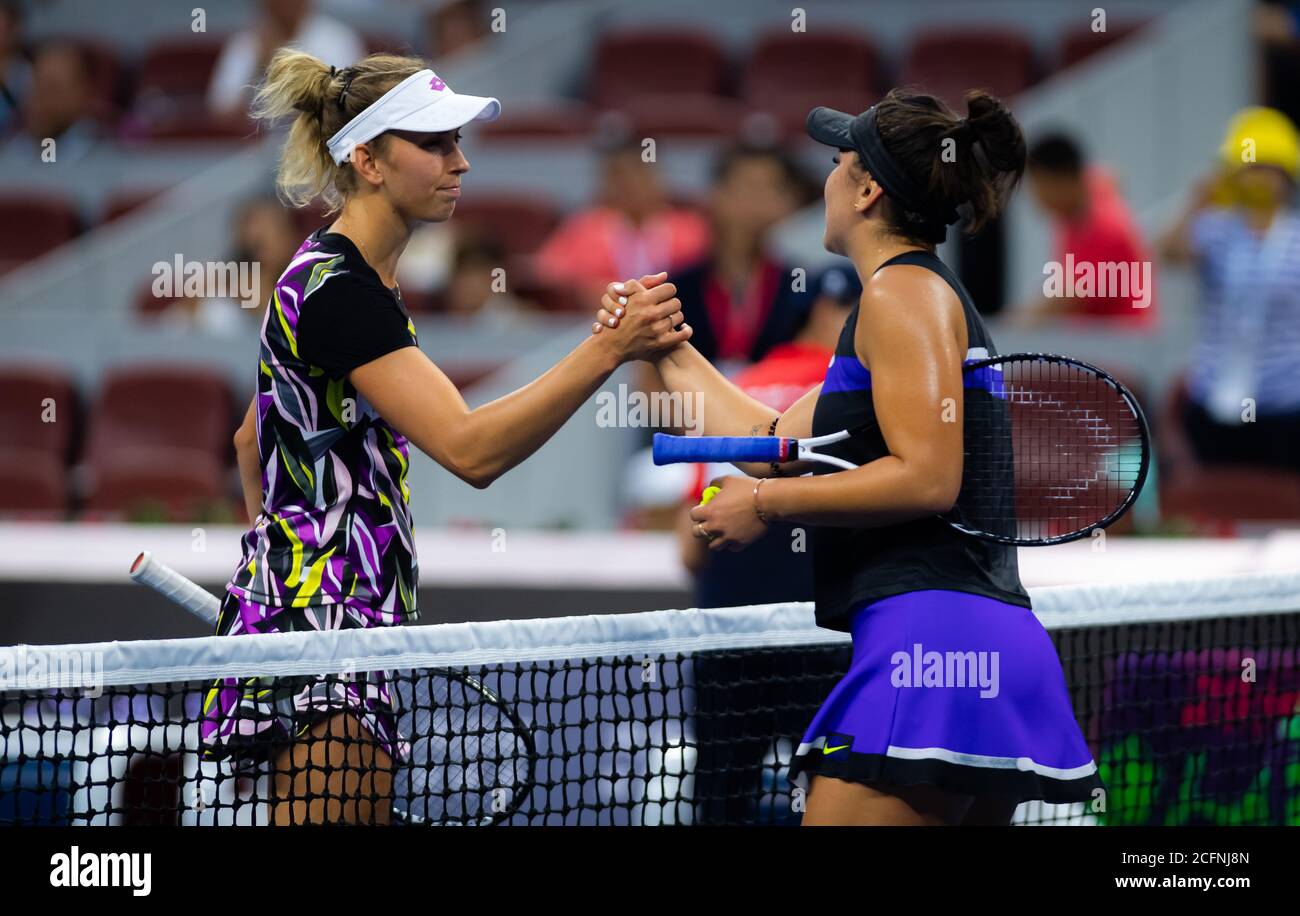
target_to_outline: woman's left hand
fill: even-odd
[[[757,480],[746,476],[726,476],[714,480],[711,485],[720,489],[708,503],[694,507],[689,514],[693,524],[692,531],[695,537],[707,540],[711,551],[727,550],[736,551],[743,549],[767,533],[767,526],[757,515],[753,493]]]

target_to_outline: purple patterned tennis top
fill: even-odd
[[[321,229],[308,236],[278,281],[261,329],[256,420],[262,484],[262,512],[242,541],[242,559],[227,588],[237,596],[275,607],[342,605],[374,625],[393,625],[416,619],[417,564],[409,506],[407,439],[389,425],[347,380],[351,370],[398,348],[417,345],[415,329],[396,288],[387,288],[347,237]]]

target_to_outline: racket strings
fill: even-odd
[[[965,421],[965,466],[956,522],[965,527],[1003,538],[1026,541],[1058,538],[1107,520],[1128,504],[1141,478],[1144,454],[1142,422],[1121,390],[1106,378],[1073,364],[1033,359],[1003,362],[1000,383],[991,391],[973,391],[968,394]]]

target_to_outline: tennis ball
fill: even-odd
[[[716,486],[709,486],[703,491],[700,505],[706,505],[716,494],[720,492],[720,488]]]

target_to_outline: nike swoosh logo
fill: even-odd
[[[831,747],[824,747],[823,750],[824,755],[828,755],[837,751],[845,749],[851,746],[847,744]]]

